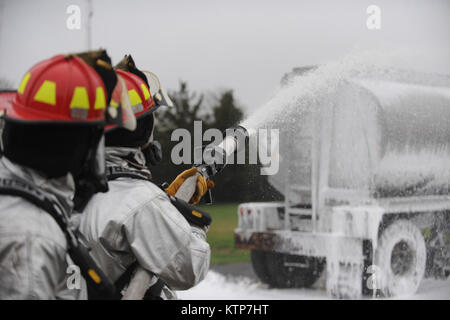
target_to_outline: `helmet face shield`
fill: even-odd
[[[103,134],[97,146],[97,148],[95,154],[95,158],[93,166],[94,171],[93,169],[95,175],[101,180],[102,178],[106,177],[106,169],[105,148],[105,138]],[[106,190],[99,190],[105,192],[107,191],[107,187]],[[102,182],[102,187],[104,187]]]
[[[85,164],[82,168],[74,177],[76,185],[76,189],[74,201],[74,209],[79,212],[82,212],[89,201],[95,193],[108,191],[108,184],[106,174],[105,145],[105,140],[103,132],[103,129],[98,129],[92,132],[91,143],[85,159]]]
[[[162,86],[157,76],[153,73],[149,71],[142,71],[145,75],[147,78],[150,88],[150,92],[156,104],[155,108],[154,106],[154,111],[161,106],[173,107],[174,105],[172,101]]]
[[[118,80],[116,85],[113,91],[110,105],[106,108],[105,115],[107,125],[117,125],[126,129],[132,131],[136,129],[136,121],[135,116],[132,110],[127,88],[124,79],[119,75],[117,75]]]
[[[92,145],[89,151],[86,159],[87,169],[84,173],[80,178],[86,178],[92,182],[93,182],[96,190],[96,192],[108,192],[108,187],[106,177],[106,171],[105,148],[105,141],[104,136],[102,131],[100,136],[92,140],[97,142]]]

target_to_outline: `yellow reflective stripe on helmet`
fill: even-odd
[[[145,84],[141,84],[141,88],[144,95],[145,100],[149,99],[150,97],[150,93],[146,85]]]
[[[95,110],[100,109],[104,109],[106,106],[106,101],[104,91],[102,87],[97,87],[96,90],[96,98],[94,108]]]
[[[131,105],[131,106],[136,105],[142,103],[142,101],[137,92],[133,89],[132,89],[128,91],[130,101]]]
[[[45,80],[37,92],[34,98],[34,100],[40,102],[52,105],[56,105],[56,83],[52,81]]]
[[[78,86],[76,87],[75,88],[74,93],[71,101],[70,108],[73,109],[71,108],[89,109],[90,105],[87,91],[85,87]]]
[[[21,94],[23,94],[25,90],[27,84],[31,76],[31,74],[30,73],[26,73],[21,82],[19,86],[18,91]]]
[[[110,102],[111,107],[117,107],[115,108],[119,107],[119,105],[114,99],[111,99],[111,104]]]

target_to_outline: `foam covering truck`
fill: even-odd
[[[447,278],[450,271],[449,229],[450,221],[450,86],[356,78],[342,79],[311,106],[301,110],[292,125],[280,126],[279,149],[279,171],[268,180],[284,197],[284,201],[243,203],[238,206],[238,225],[234,233],[236,248],[250,249],[253,269],[261,281],[273,287],[310,287],[320,279],[330,297],[349,298],[400,296],[416,292],[423,278],[429,276]]]

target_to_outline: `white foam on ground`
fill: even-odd
[[[192,289],[177,292],[178,298],[184,300],[307,300],[330,299],[327,295],[324,289],[279,289],[269,288],[267,285],[255,280],[245,277],[239,277],[225,276],[217,272],[210,270],[205,279]],[[450,279],[446,281],[442,280],[424,279],[416,294],[399,297],[395,299],[439,299],[450,300]]]

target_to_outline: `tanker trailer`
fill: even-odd
[[[238,209],[239,224],[235,232],[235,247],[250,249],[253,267],[259,279],[274,287],[309,287],[322,275],[325,279],[326,290],[331,296],[341,298],[358,298],[364,295],[393,296],[415,293],[423,277],[431,274],[447,277],[450,269],[448,236],[450,221],[450,87],[428,86],[406,83],[374,80],[346,79],[319,99],[315,105],[290,118],[291,122],[280,125],[279,151],[280,171],[268,179],[284,196],[284,203],[242,203]]]

